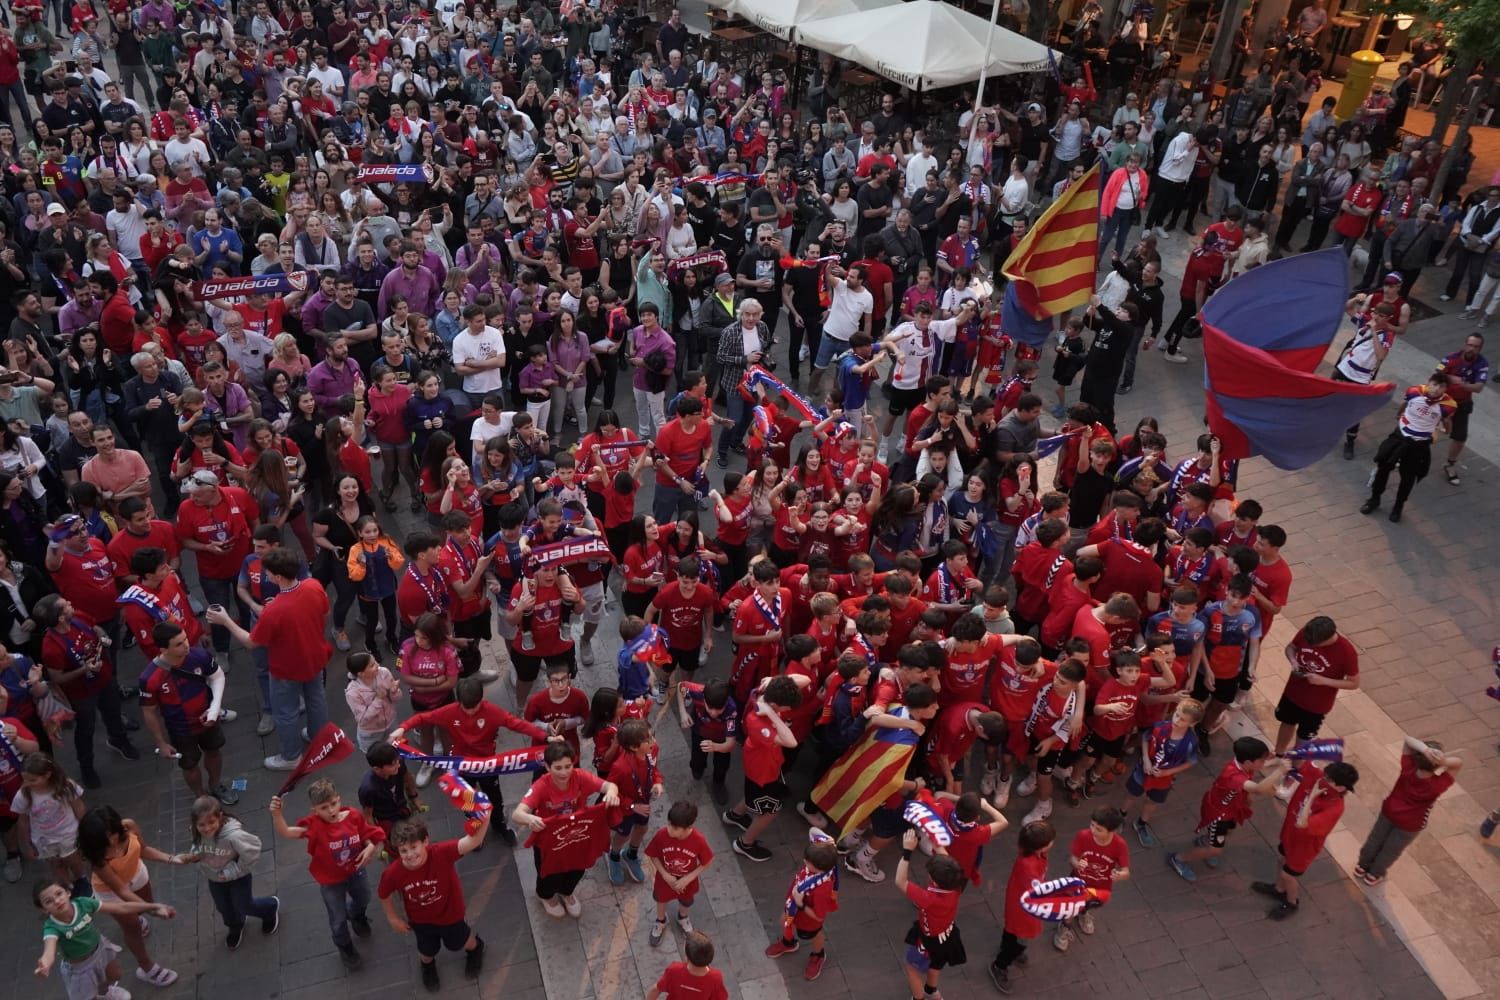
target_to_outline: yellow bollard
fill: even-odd
[[[1376,73],[1384,62],[1384,57],[1379,53],[1369,50],[1360,50],[1351,55],[1340,98],[1334,110],[1335,117],[1341,122],[1349,120],[1356,112],[1371,91]]]

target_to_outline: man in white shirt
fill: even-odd
[[[188,165],[193,175],[199,178],[206,178],[206,167],[211,159],[210,153],[203,141],[190,135],[188,122],[182,118],[175,123],[175,136],[164,144],[163,152],[174,173],[181,164]]]
[[[505,377],[506,351],[502,331],[487,325],[484,309],[478,306],[469,306],[464,310],[465,328],[456,336],[452,345],[452,356],[455,372],[463,376],[463,388],[475,407],[481,406],[485,396],[492,394],[503,395]]]
[[[1211,142],[1215,134],[1211,128],[1201,128],[1196,132],[1182,131],[1168,143],[1162,154],[1144,232],[1155,231],[1158,238],[1166,238],[1168,230],[1176,225],[1196,161],[1199,142]]]
[[[953,344],[959,326],[969,321],[977,308],[977,299],[964,299],[952,318],[933,320],[934,309],[928,303],[919,303],[914,309],[912,320],[899,325],[883,338],[881,346],[895,351],[896,361],[892,373],[888,412],[882,420],[881,445],[895,427],[897,418],[909,412],[925,400],[925,381],[936,372],[940,344]]]
[[[864,269],[858,265],[851,265],[847,271],[831,264],[826,271],[831,300],[809,385],[809,394],[816,399],[823,375],[835,356],[849,349],[849,340],[856,331],[870,335],[874,302],[873,295],[864,285]]]
[[[337,101],[341,101],[345,93],[345,82],[342,72],[329,64],[328,52],[320,48],[313,51],[314,65],[308,72],[308,79],[322,84],[323,93]]]
[[[905,196],[909,199],[919,190],[925,187],[926,177],[929,171],[938,170],[941,162],[923,145],[922,132],[917,132],[914,136],[914,143],[916,150],[907,160],[904,166],[906,180],[905,185]]]

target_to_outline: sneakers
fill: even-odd
[[[1289,802],[1295,793],[1300,784],[1294,774],[1289,774],[1287,779],[1283,780],[1276,790],[1275,794],[1276,798],[1283,802]]]
[[[1188,355],[1178,350],[1173,350],[1169,348],[1164,353],[1164,360],[1171,363],[1178,364],[1186,364],[1190,360]]]
[[[707,648],[700,647],[698,658],[698,663],[700,667],[706,666],[708,661],[709,655]]]
[[[22,859],[18,856],[6,858],[3,867],[3,878],[7,884],[16,884],[22,877],[24,870]]]
[[[262,923],[262,933],[265,935],[270,935],[275,933],[279,926],[280,901],[278,896],[270,897],[275,904],[275,909],[271,917]]]
[[[1011,796],[1012,786],[1009,776],[999,780],[992,799],[995,809],[1003,810],[1008,804]]]
[[[238,714],[235,710],[224,708],[221,711],[218,721],[222,723],[231,723],[237,720]]]
[[[575,895],[567,895],[562,898],[563,907],[569,917],[576,919],[580,917],[582,911],[581,902],[577,899]]]
[[[346,970],[352,971],[359,968],[362,963],[362,959],[358,951],[351,944],[346,946],[338,946],[340,957]]]
[[[799,350],[798,355],[798,360],[805,362],[809,360],[810,352],[807,345],[802,345]]]
[[[1067,952],[1076,938],[1072,929],[1067,922],[1060,922],[1055,930],[1053,940],[1054,947],[1061,952]]]
[[[1446,292],[1440,295],[1440,301],[1446,302],[1451,301],[1454,297],[1453,295]],[[1442,266],[1442,262],[1439,262],[1438,266]]]
[[[435,958],[434,960],[421,963],[421,981],[424,987],[430,992],[438,992],[441,987],[440,977],[437,971]]]
[[[1250,886],[1251,890],[1260,894],[1276,898],[1283,898],[1283,893],[1278,889],[1274,883],[1259,881],[1253,881]]]
[[[796,812],[811,826],[821,830],[826,829],[828,824],[827,818],[817,811],[808,811],[806,802],[799,802],[796,808]]]
[[[556,918],[560,918],[564,916],[565,911],[564,906],[560,900],[556,897],[541,900],[545,912],[550,916]]]
[[[261,713],[257,724],[256,731],[257,736],[265,737],[274,732],[275,726],[273,717],[268,713]]]
[[[500,675],[499,671],[488,668],[482,668],[474,674],[482,684],[490,684],[500,679]]]
[[[518,839],[514,829],[507,822],[498,828],[498,835],[509,847],[514,848],[518,845]]]
[[[122,740],[110,740],[106,743],[109,747],[126,760],[135,761],[140,759],[140,751],[127,739]]]
[[[211,793],[222,804],[228,806],[233,806],[240,800],[240,796],[230,785],[220,783]]]
[[[1158,842],[1149,823],[1138,818],[1133,825],[1137,840],[1141,847],[1149,849],[1155,847]]]
[[[482,968],[485,946],[483,940],[476,936],[476,948],[465,952],[464,976],[469,979],[477,979]]]
[[[417,787],[424,788],[428,786],[432,780],[434,768],[429,764],[423,764],[419,769],[418,773],[415,780]]]
[[[132,1000],[132,994],[117,983],[110,984],[103,996],[102,1000]]]
[[[1034,772],[1027,775],[1015,789],[1015,793],[1021,797],[1029,797],[1035,793],[1037,785],[1037,777]]]
[[[1359,509],[1360,513],[1367,515],[1379,510],[1380,506],[1380,502],[1379,498],[1371,497],[1362,504]]]
[[[864,840],[857,831],[848,834],[837,841],[836,846],[837,852],[841,855],[847,855],[858,851],[864,845]]]
[[[992,962],[988,967],[991,980],[996,990],[1005,995],[1011,995],[1012,989],[1008,969],[1000,967]]]
[[[1186,881],[1191,883],[1196,881],[1197,876],[1195,871],[1187,864],[1180,859],[1176,853],[1169,853],[1166,857],[1166,862],[1174,871],[1177,875]]]
[[[1063,782],[1063,793],[1068,802],[1071,807],[1075,807],[1079,806],[1084,796],[1084,790],[1082,785],[1070,779]],[[1028,818],[1027,822],[1031,822]]]
[[[633,851],[627,851],[622,857],[626,872],[632,881],[638,884],[643,883],[645,879],[645,874],[638,854]]]
[[[232,928],[228,930],[225,940],[227,947],[232,951],[237,949],[242,941],[243,933],[243,926],[236,928]]]
[[[772,859],[772,851],[757,843],[746,844],[741,838],[736,838],[732,843],[732,848],[734,852],[754,862],[761,863]]]
[[[1362,866],[1356,865],[1354,872],[1355,877],[1368,886],[1374,887],[1380,885],[1384,880],[1384,876],[1377,875],[1363,868]]]
[[[609,881],[615,886],[622,886],[625,881],[625,874],[622,859],[611,853],[607,853],[606,858]]]
[[[1355,451],[1353,441],[1346,438],[1343,444],[1342,451],[1342,457],[1346,460],[1353,460]]]
[[[1066,408],[1064,404],[1059,403],[1052,408],[1050,412],[1055,418],[1062,419],[1066,418]]]
[[[884,882],[886,878],[885,873],[876,867],[873,855],[866,857],[862,849],[861,852],[845,856],[845,867],[865,880],[873,884],[878,884]]]
[[[680,931],[685,935],[693,934],[694,926],[689,915],[685,912],[679,910],[677,922]]]
[[[733,826],[743,831],[748,831],[752,822],[748,815],[737,813],[732,810],[727,810],[721,814],[721,820],[727,825]]]
[[[1049,818],[1053,810],[1052,800],[1046,799],[1037,802],[1035,806],[1025,815],[1022,822],[1023,826]]]
[[[820,975],[826,962],[826,954],[822,953],[814,953],[809,955],[807,963],[804,970],[803,976],[806,981],[815,981]]]
[[[371,925],[367,917],[361,915],[350,918],[349,923],[355,935],[364,938],[368,938],[371,934],[372,930]]]
[[[594,666],[595,660],[591,642],[581,642],[579,645],[579,652],[581,664],[586,667]]]
[[[795,938],[789,946],[783,939],[776,939],[765,950],[766,957],[775,958],[783,955],[795,953],[799,950],[799,945]]]
[[[1461,484],[1461,479],[1456,466],[1452,463],[1445,463],[1443,467],[1443,472],[1448,484],[1457,486]]]
[[[648,938],[649,945],[654,948],[659,946],[665,935],[666,929],[666,922],[664,918],[653,922]]]
[[[1086,935],[1093,935],[1096,930],[1095,920],[1092,911],[1086,909],[1077,917],[1075,922],[1078,931]]]
[[[263,758],[263,766],[267,769],[275,771],[294,771],[298,765],[299,761],[295,759],[289,759],[278,754]]]
[[[995,794],[998,782],[998,769],[991,767],[987,767],[982,774],[980,785],[980,795],[987,798]]]
[[[350,650],[352,645],[346,632],[340,630],[335,637],[334,643],[337,650],[342,652],[346,652]]]
[[[1482,821],[1479,828],[1481,837],[1488,840],[1494,833],[1500,820],[1500,815],[1492,813]],[[17,880],[10,877],[10,862],[7,860],[6,871],[7,881],[13,882]]]
[[[1268,918],[1275,920],[1283,920],[1291,916],[1297,912],[1300,904],[1294,904],[1284,900],[1280,904],[1268,912]]]

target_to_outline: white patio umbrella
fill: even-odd
[[[758,28],[784,40],[792,40],[795,32],[801,25],[814,21],[899,5],[902,0],[728,0],[726,7]]]

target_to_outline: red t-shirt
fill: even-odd
[[[1200,812],[1200,829],[1216,821],[1226,821],[1238,824],[1246,821],[1253,815],[1253,805],[1244,787],[1251,779],[1251,775],[1238,762],[1231,760],[1223,768],[1202,800]]]
[[[85,552],[77,553],[65,548],[59,548],[63,564],[52,575],[59,592],[78,610],[96,621],[105,622],[113,620],[117,613],[115,602],[118,591],[115,581],[116,566],[107,553],[104,543],[97,538],[89,537]]]
[[[971,710],[986,711],[986,706],[979,702],[962,702],[942,709],[935,720],[930,753],[934,757],[944,758],[953,765],[961,764],[966,758],[979,734],[968,724],[968,714]]]
[[[1114,718],[1108,715],[1090,714],[1088,724],[1090,730],[1105,740],[1114,740],[1129,734],[1136,729],[1138,705],[1151,686],[1149,678],[1142,672],[1134,686],[1128,687],[1116,678],[1109,679],[1100,688],[1094,701],[1095,706],[1111,703],[1124,706],[1126,710],[1122,718]]]
[[[529,614],[534,649],[528,654],[536,657],[559,656],[566,654],[573,649],[572,639],[564,639],[562,632],[562,610],[564,602],[559,586],[541,587],[533,582],[532,589],[536,602]],[[512,603],[519,601],[526,584],[517,582],[512,589]]]
[[[1451,774],[1418,774],[1415,757],[1406,752],[1401,757],[1400,772],[1396,784],[1383,802],[1381,812],[1396,828],[1410,832],[1417,832],[1425,828],[1431,809],[1437,800],[1455,781]]]
[[[617,785],[621,809],[628,809],[635,804],[650,804],[652,786],[661,783],[661,775],[650,752],[644,759],[633,752],[622,751],[611,764],[606,780]]]
[[[747,542],[749,534],[749,521],[752,508],[752,498],[748,496],[729,496],[722,501],[732,514],[731,519],[718,521],[716,532],[718,541],[727,545],[742,545]]]
[[[170,558],[176,557],[181,550],[172,523],[154,518],[150,523],[147,534],[142,537],[123,529],[115,533],[105,548],[114,563],[117,577],[130,575],[130,558],[139,548],[156,547],[164,549]]]
[[[1313,802],[1306,827],[1298,828],[1296,823],[1303,806],[1322,778],[1322,770],[1312,763],[1304,761],[1299,765],[1300,783],[1288,804],[1280,835],[1280,846],[1286,867],[1299,871],[1305,871],[1320,853],[1328,836],[1343,814],[1345,805],[1344,797],[1326,788]]]
[[[1098,690],[1109,678],[1109,673],[1111,638],[1109,630],[1094,615],[1092,607],[1083,607],[1078,610],[1075,616],[1071,636],[1085,640],[1089,646],[1089,671],[1088,683],[1091,689]]]
[[[1042,921],[1029,913],[1021,906],[1021,895],[1031,888],[1033,882],[1046,880],[1047,857],[1040,855],[1017,856],[1013,865],[1006,887],[1003,929],[1021,939],[1029,940],[1040,936],[1042,929]]]
[[[942,669],[939,702],[944,709],[962,702],[982,702],[985,697],[986,682],[992,667],[1004,648],[1003,643],[995,636],[986,633],[973,650],[966,651],[955,648],[947,654],[947,663]]]
[[[772,785],[780,779],[784,757],[783,749],[776,739],[776,730],[768,719],[753,709],[747,717],[743,728],[744,736],[743,763],[745,777],[749,781],[761,786]]]
[[[1014,661],[1010,655],[998,659],[990,680],[990,704],[1005,717],[1014,729],[1018,723],[1024,723],[1035,702],[1037,692],[1050,683],[1056,670],[1056,665],[1050,661],[1042,660],[1043,671],[1036,677],[1028,676]]]
[[[635,498],[638,487],[632,481],[632,488],[627,492],[621,493],[611,481],[602,492],[605,502],[605,517],[604,522],[606,529],[619,527],[630,523],[635,514]]]
[[[952,839],[946,850],[949,856],[959,863],[973,885],[982,885],[982,875],[979,868],[983,848],[992,838],[991,826],[982,818],[966,829],[959,829],[954,815],[957,803],[950,799],[939,799],[936,803],[936,811],[950,828]]]
[[[627,582],[635,579],[646,579],[657,574],[664,574],[665,555],[660,543],[649,543],[645,545],[632,545],[627,549],[623,561],[623,576],[627,581],[624,588],[625,593],[643,594],[652,592],[662,585],[656,584]]]
[[[675,878],[679,878],[712,861],[714,854],[703,835],[695,829],[691,829],[686,837],[679,839],[672,836],[664,826],[656,832],[645,848],[644,853],[655,862],[658,869]],[[689,901],[699,888],[701,879],[696,879],[678,894]],[[674,892],[663,883],[658,875],[655,881],[654,890],[658,896]]]
[[[1331,643],[1321,646],[1312,646],[1306,642],[1303,631],[1299,630],[1292,640],[1296,669],[1309,674],[1317,674],[1333,681],[1357,677],[1359,672],[1358,652],[1350,641],[1341,634],[1337,634]],[[1284,694],[1289,701],[1309,712],[1324,715],[1331,711],[1340,689],[1313,685],[1306,678],[1293,675],[1288,678]]]
[[[675,962],[668,966],[654,986],[660,992],[665,1000],[727,1000],[729,995],[725,986],[722,973],[718,970],[710,968],[702,975],[695,975],[686,962]]]
[[[545,774],[534,782],[521,799],[536,815],[545,819],[562,815],[569,815],[584,808],[589,797],[599,792],[604,784],[603,779],[594,774],[576,767],[571,772],[568,784],[559,790],[549,773]]]
[[[251,633],[251,643],[267,649],[270,674],[274,678],[304,682],[320,677],[334,651],[326,637],[330,603],[322,584],[313,579],[305,579],[280,592],[266,604]]]
[[[378,896],[385,900],[395,893],[401,893],[407,920],[411,924],[443,927],[461,922],[465,917],[463,890],[456,868],[460,854],[457,840],[448,840],[429,844],[426,862],[415,869],[409,868],[399,857],[386,867],[379,880]]]
[[[1074,585],[1075,574],[1071,568],[1065,567],[1058,575],[1049,594],[1048,613],[1041,626],[1039,635],[1043,646],[1055,648],[1060,648],[1069,635],[1079,609],[1092,607],[1097,603],[1088,592]]]
[[[155,657],[160,652],[153,635],[155,625],[162,621],[169,621],[183,628],[186,632],[190,644],[197,645],[203,634],[203,627],[196,615],[192,612],[189,600],[180,580],[175,574],[170,572],[155,595],[160,611],[165,614],[165,619],[150,612],[133,601],[128,601],[122,605],[123,621],[135,637],[143,653],[149,658]]]
[[[12,763],[10,755],[0,753],[0,817],[14,816],[10,805],[22,785],[22,775],[20,769]],[[5,716],[0,718],[0,722],[11,725],[15,728],[17,737],[26,740],[35,741],[35,734],[15,717]]]
[[[554,701],[546,688],[535,692],[528,699],[523,711],[524,720],[544,727],[555,721],[573,718],[587,719],[590,713],[589,697],[576,687],[570,687],[567,694],[561,702]],[[576,729],[569,729],[561,733],[581,760],[581,746]],[[548,741],[544,738],[532,740],[534,745],[543,745]]]
[[[703,456],[712,444],[712,429],[710,423],[701,419],[693,431],[686,430],[680,418],[669,420],[657,435],[656,448],[665,459],[672,472],[691,483],[703,460]],[[675,481],[669,476],[657,471],[656,482],[661,485],[676,486]]]
[[[925,887],[909,882],[905,894],[910,901],[916,905],[918,912],[917,919],[921,934],[926,937],[938,937],[946,934],[954,927],[960,898],[959,891],[941,889],[934,885]]]
[[[1124,839],[1117,832],[1108,845],[1100,845],[1088,827],[1076,833],[1070,848],[1070,856],[1083,864],[1073,868],[1073,875],[1083,880],[1088,887],[1099,889],[1111,889],[1114,879],[1113,872],[1117,869],[1127,869],[1129,865],[1129,851]]]
[[[890,626],[887,641],[880,649],[881,662],[894,662],[898,651],[910,641],[911,635],[927,607],[927,603],[913,596],[904,609],[897,608],[893,600],[890,612]]]
[[[180,541],[194,540],[202,544],[227,543],[227,548],[223,553],[205,549],[195,552],[199,576],[222,580],[237,580],[240,568],[251,549],[251,534],[260,514],[257,504],[246,491],[237,487],[220,486],[218,500],[211,506],[205,507],[190,499],[177,508],[176,535]]]
[[[356,874],[358,857],[368,843],[380,843],[386,840],[385,831],[367,821],[358,809],[345,809],[343,818],[330,824],[314,814],[309,814],[298,821],[295,825],[304,828],[306,848],[310,858],[309,871],[319,885],[338,885]]]
[[[684,595],[679,584],[673,581],[657,591],[651,602],[658,612],[658,619],[666,632],[669,648],[681,651],[696,650],[702,643],[702,623],[705,617],[711,615],[716,603],[711,588],[701,582],[696,585],[691,596]]]
[[[1252,581],[1255,591],[1280,607],[1286,607],[1292,581],[1292,572],[1288,562],[1283,558],[1272,564],[1260,564],[1252,575]],[[1256,609],[1262,620],[1262,635],[1268,636],[1276,615],[1276,611],[1265,611],[1257,604]]]
[[[488,599],[482,583],[471,596],[465,599],[459,597],[456,586],[460,582],[466,582],[473,574],[475,566],[482,553],[472,538],[460,546],[451,536],[443,543],[437,566],[448,586],[449,594],[449,613],[452,621],[463,621],[487,611]]]
[[[416,713],[401,725],[406,731],[419,726],[434,725],[442,729],[450,742],[451,752],[468,757],[487,757],[495,754],[500,730],[507,729],[522,734],[534,745],[546,741],[546,731],[491,702],[481,700],[472,715],[455,701],[429,711]]]
[[[1156,563],[1150,550],[1134,542],[1118,540],[1108,540],[1098,544],[1098,553],[1103,565],[1103,572],[1092,588],[1092,596],[1103,602],[1116,592],[1129,593],[1143,611],[1146,607],[1146,595],[1161,591],[1163,576],[1162,569]]]

